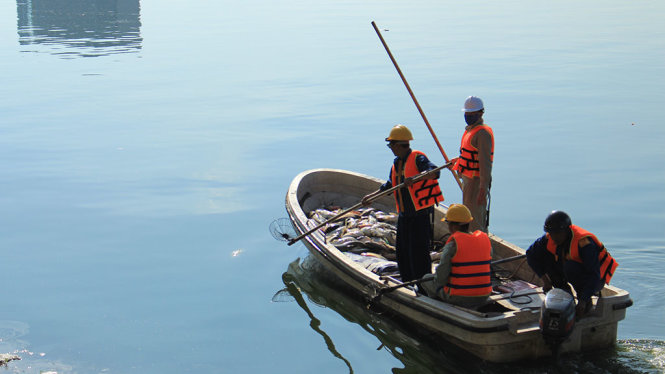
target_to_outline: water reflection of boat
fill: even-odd
[[[273,299],[284,299],[286,295],[296,301],[311,319],[310,327],[323,337],[330,352],[346,364],[350,373],[354,372],[351,363],[340,354],[331,338],[320,327],[320,322],[308,306],[303,296],[303,291],[314,304],[334,310],[349,322],[356,323],[379,340],[381,344],[376,348],[386,350],[403,363],[404,368],[395,368],[392,372],[428,374],[440,373],[445,366],[446,373],[466,373],[473,365],[470,355],[451,345],[442,345],[435,340],[428,339],[424,330],[421,334],[407,330],[404,326],[373,311],[367,309],[363,300],[353,297],[352,293],[343,292],[343,285],[336,282],[333,274],[327,273],[326,269],[312,257],[308,256],[301,262],[299,258],[289,264],[287,271],[281,276],[286,288],[278,292]]]
[[[305,299],[306,294],[309,304],[332,309],[346,320],[360,326],[368,333],[376,337],[381,345],[376,349],[385,349],[403,364],[404,368],[393,368],[392,373],[434,374],[439,373],[463,373],[476,372],[481,373],[534,374],[548,372],[566,373],[571,372],[600,372],[633,374],[644,373],[661,373],[663,368],[663,354],[665,345],[662,341],[632,340],[619,342],[616,349],[568,356],[566,360],[554,363],[549,360],[499,364],[484,363],[451,345],[443,345],[424,331],[418,331],[366,308],[366,301],[342,290],[344,286],[323,265],[310,255],[303,260],[297,259],[290,264],[282,276],[285,287],[274,295],[273,301],[295,301],[309,315],[311,328],[323,337],[326,345],[331,354],[344,362],[349,369],[349,373],[354,373],[353,364],[341,354],[334,341],[321,326],[321,322],[316,316],[316,310],[310,307]]]
[[[294,263],[290,264],[287,272],[283,273],[282,279],[286,287],[275,294],[272,301],[281,301],[287,294],[296,301],[299,306],[305,311],[310,318],[310,325],[312,329],[322,336],[330,352],[336,357],[342,360],[348,367],[351,373],[353,372],[350,362],[338,352],[330,336],[323,330],[320,327],[321,322],[315,316],[307,305],[296,281],[299,277],[301,273],[298,269],[299,265],[299,260],[296,260]]]
[[[491,297],[492,301],[484,309],[472,310],[451,305],[416,293],[411,289],[406,287],[397,289],[374,300],[373,306],[395,317],[420,328],[442,341],[449,342],[485,360],[492,362],[508,362],[552,355],[552,349],[543,338],[539,327],[541,296],[536,299],[526,309],[518,303],[508,302],[512,293],[499,291]],[[290,186],[286,198],[286,208],[292,223],[299,235],[308,231],[317,224],[308,218],[307,213],[319,208],[335,205],[345,207],[355,205],[364,195],[377,190],[382,181],[371,177],[347,171],[328,169],[318,169],[304,172],[295,177]],[[576,352],[611,347],[616,343],[617,322],[625,318],[625,309],[633,304],[627,291],[608,285],[602,292],[602,297],[593,299],[595,310],[587,317],[579,321],[566,340],[557,343],[556,352]],[[371,299],[378,289],[388,286],[400,285],[400,281],[390,276],[375,274],[327,242],[325,235],[319,229],[302,240],[314,257],[355,293]],[[508,282],[538,283],[538,279],[522,261],[501,263],[494,268],[495,275],[501,272],[510,276],[497,276],[494,282],[497,290]],[[505,259],[524,254],[524,250],[495,236],[490,234],[495,260]],[[394,210],[391,196],[374,202],[373,206],[387,212]],[[446,225],[436,224],[434,238],[443,238],[448,234]],[[435,222],[439,222],[445,213],[445,207],[441,206],[436,209]]]

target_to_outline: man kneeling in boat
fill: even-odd
[[[440,262],[436,269],[435,274],[425,276],[426,281],[421,284],[430,297],[437,297],[452,304],[467,307],[476,307],[484,304],[492,291],[490,275],[490,266],[492,249],[488,235],[480,230],[470,233],[469,226],[473,218],[468,208],[461,204],[453,204],[448,208],[445,218],[441,220],[447,222],[451,234],[442,251]]]
[[[536,240],[528,249],[526,253],[528,263],[535,273],[542,278],[545,290],[549,290],[552,286],[566,291],[572,294],[569,283],[573,286],[577,295],[578,303],[576,307],[576,316],[580,318],[590,311],[592,306],[591,297],[603,288],[604,284],[608,284],[618,264],[609,254],[601,242],[591,233],[573,224],[568,214],[562,211],[552,211],[546,219],[544,226],[545,235]]]

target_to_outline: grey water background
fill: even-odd
[[[0,351],[21,356],[0,373],[268,373],[317,372],[321,373],[588,372],[665,372],[665,211],[665,130],[660,117],[665,98],[665,3],[657,1],[462,2],[444,1],[252,1],[21,0],[0,2]],[[269,236],[268,225],[284,215],[284,194],[292,178],[303,170],[322,167],[341,168],[386,178],[392,157],[382,141],[394,124],[403,123],[414,131],[414,148],[425,151],[436,164],[444,161],[369,22],[376,21],[449,157],[455,157],[464,125],[460,108],[467,95],[479,95],[486,103],[486,122],[494,127],[496,141],[490,231],[525,248],[541,234],[544,217],[553,209],[565,209],[577,224],[597,234],[621,264],[612,284],[630,291],[635,303],[620,324],[616,350],[572,357],[559,368],[543,362],[493,366],[447,353],[327,289],[310,274],[298,274],[301,290],[286,280],[308,252],[301,244],[289,247]],[[447,203],[461,201],[460,191],[449,174],[441,178]]]

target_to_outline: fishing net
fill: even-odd
[[[289,290],[287,286],[275,293],[272,298],[272,302],[290,302],[295,301],[295,299]]]
[[[287,242],[296,237],[296,233],[291,222],[288,218],[280,218],[273,221],[270,225],[269,230],[272,236],[276,239],[282,241],[287,241]]]

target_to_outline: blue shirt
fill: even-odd
[[[598,258],[600,249],[593,240],[589,240],[589,244],[579,248],[579,253],[582,263],[572,260],[567,260],[566,256],[570,247],[570,241],[572,237],[562,244],[557,246],[557,253],[558,261],[547,249],[547,236],[543,235],[530,246],[527,251],[527,261],[536,274],[541,277],[546,273],[551,276],[548,271],[555,271],[554,277],[562,277],[573,286],[580,300],[589,300],[591,296],[603,288],[604,284],[600,277],[600,264]]]

